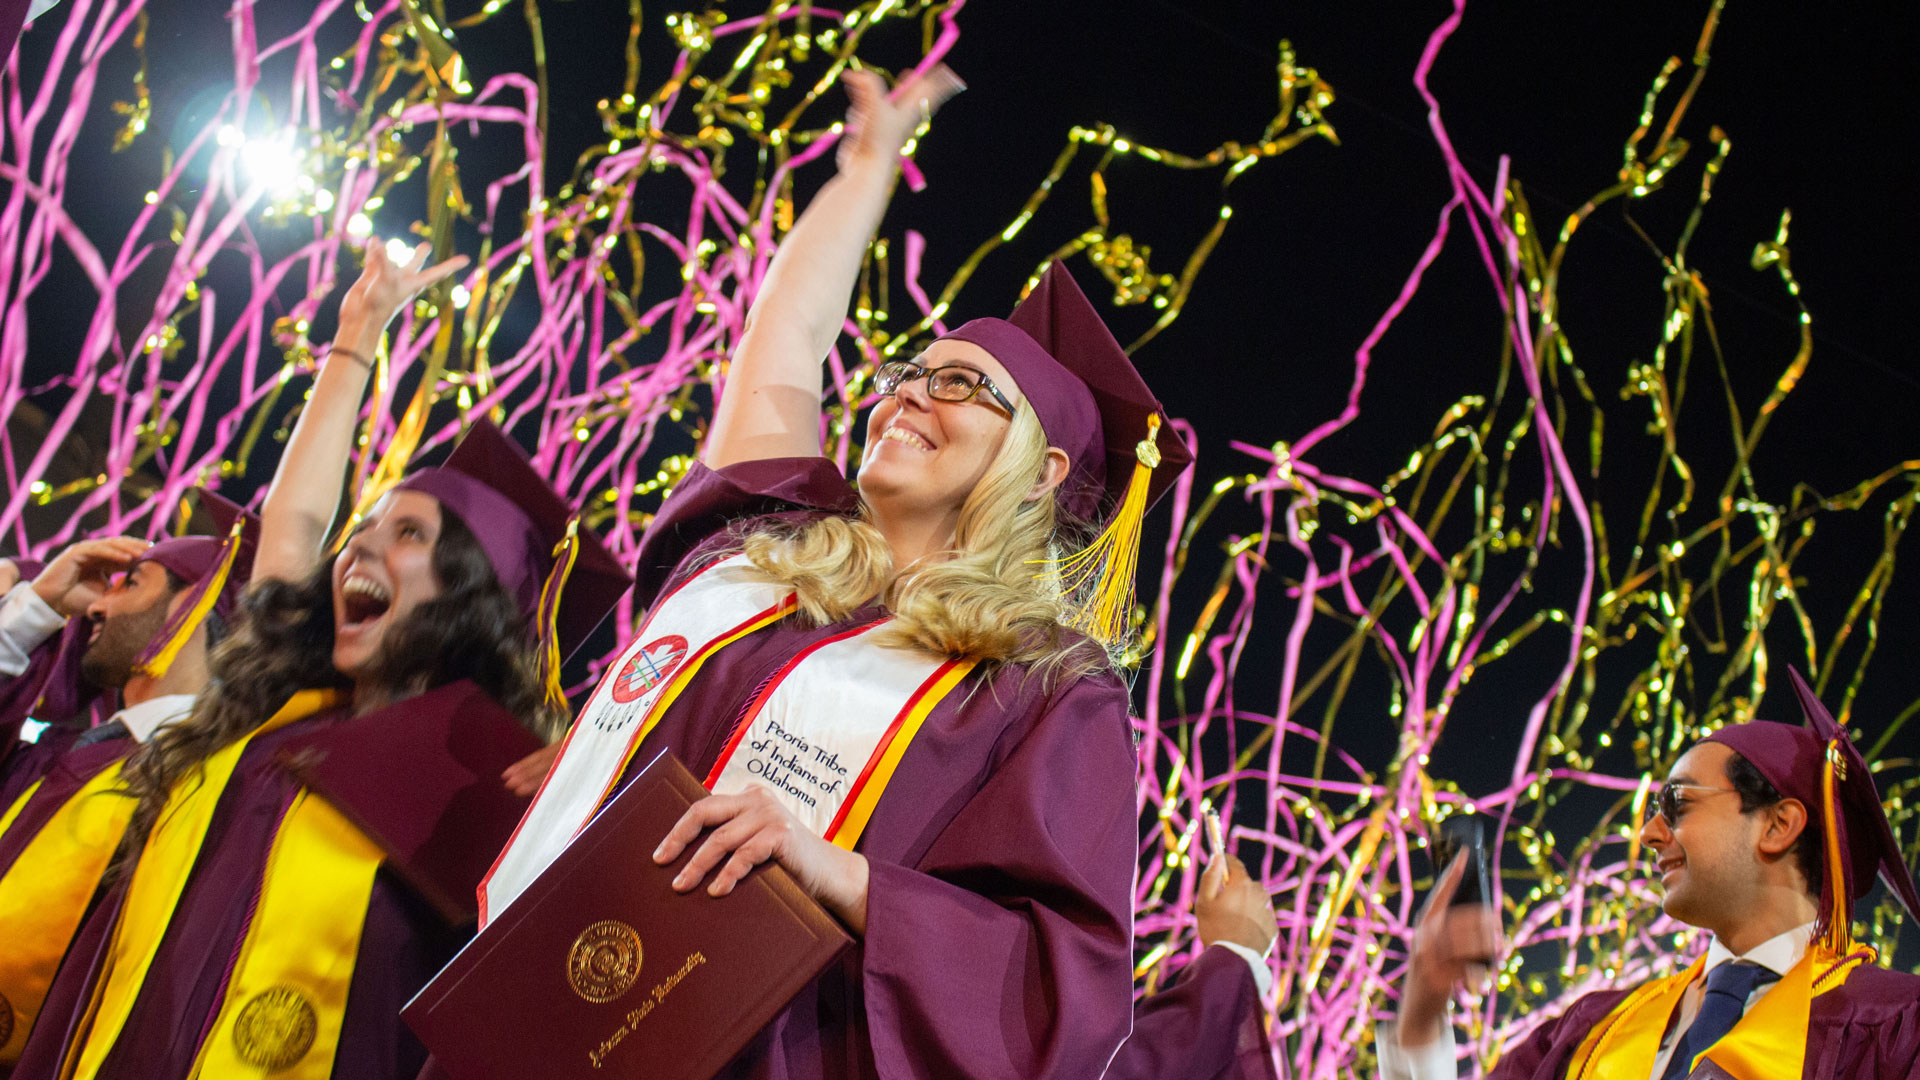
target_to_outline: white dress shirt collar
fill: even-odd
[[[1743,961],[1761,966],[1783,976],[1797,964],[1804,954],[1813,935],[1816,922],[1810,921],[1767,940],[1743,955],[1736,955],[1716,938],[1711,941],[1704,970],[1709,971],[1721,964],[1730,961]]]
[[[135,742],[147,743],[160,728],[187,716],[191,710],[196,696],[192,694],[175,694],[159,696],[122,709],[111,718],[124,724]]]

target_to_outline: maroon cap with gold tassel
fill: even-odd
[[[1864,758],[1797,670],[1789,668],[1789,676],[1805,719],[1805,726],[1766,721],[1729,725],[1704,740],[1724,744],[1748,760],[1784,796],[1801,801],[1819,824],[1823,844],[1820,929],[1822,946],[1839,956],[1852,951],[1851,928],[1852,904],[1871,890],[1876,878],[1883,880],[1905,909],[1909,921],[1920,921],[1920,898]]]
[[[1067,514],[1105,527],[1095,541],[1080,551],[1049,563],[1043,572],[1081,605],[1072,625],[1107,645],[1121,641],[1128,630],[1143,515],[1194,461],[1191,450],[1169,424],[1163,407],[1144,383],[1127,354],[1063,265],[1055,260],[1008,319],[975,319],[944,335],[983,347],[1012,374],[1027,405],[1033,408],[1049,443],[1069,455],[1070,473],[1056,495]]]
[[[237,504],[201,487],[182,503],[182,533],[189,524],[206,526],[214,535],[183,535],[154,543],[134,563],[153,562],[187,583],[187,597],[134,663],[134,672],[156,679],[162,677],[210,613],[228,619],[249,579],[261,522]]]
[[[543,673],[549,696],[564,707],[560,665],[589,638],[631,584],[631,576],[592,531],[581,526],[576,512],[533,467],[526,453],[494,423],[484,418],[474,422],[443,466],[416,470],[395,486],[433,496],[473,532],[501,582],[531,621],[541,650]]]

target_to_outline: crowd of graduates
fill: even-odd
[[[1195,905],[1202,950],[1172,984],[1135,1002],[1132,912],[1138,816],[1130,696],[1121,668],[1140,520],[1192,457],[1091,305],[1057,264],[1007,319],[977,318],[882,371],[856,483],[821,453],[820,374],[915,127],[960,87],[939,67],[890,94],[876,75],[854,72],[839,169],[781,243],[732,360],[700,458],[653,519],[632,566],[617,562],[504,431],[477,419],[443,465],[417,469],[342,524],[336,521],[372,364],[393,314],[466,260],[391,262],[377,241],[340,305],[339,329],[257,514],[200,491],[201,535],[81,540],[49,560],[0,562],[0,1074],[23,1080],[427,1076],[441,1073],[399,1012],[474,932],[508,908],[657,749],[673,751],[713,792],[633,862],[684,863],[674,888],[721,897],[759,865],[776,862],[852,933],[856,943],[751,1039],[722,1075],[748,1077],[1270,1077],[1271,899],[1232,854],[1216,849]],[[1797,675],[1802,716],[1722,727],[1676,760],[1641,828],[1671,916],[1705,935],[1705,954],[1675,975],[1582,997],[1501,1055],[1498,1076],[1920,1077],[1920,977],[1890,971],[1850,935],[1854,904],[1882,879],[1914,919],[1920,902],[1864,760]],[[1377,1055],[1386,1076],[1456,1076],[1448,1004],[1500,945],[1495,907],[1451,904],[1465,861],[1441,875],[1411,941],[1404,980],[1382,999]],[[644,619],[577,713],[559,691],[559,669],[630,589]],[[525,740],[514,764],[459,784],[321,782],[313,763],[347,776],[463,776],[446,732],[484,726]],[[818,759],[868,764],[848,786],[777,782],[752,749],[769,730],[805,742]],[[514,803],[512,816],[466,813],[475,785]],[[430,837],[433,867],[394,839]]]

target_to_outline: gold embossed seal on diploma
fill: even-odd
[[[575,940],[567,958],[568,978],[573,989],[581,998],[594,1003],[612,1002],[627,992],[639,977],[643,959],[641,940],[632,926],[618,920],[603,920],[589,925]]]
[[[676,893],[670,883],[691,852],[672,865],[660,867],[644,856],[707,790],[676,760],[662,751],[528,887],[493,919],[401,1013],[453,1080],[712,1080],[800,989],[814,980],[850,942],[845,930],[776,864],[758,866],[726,897]]]

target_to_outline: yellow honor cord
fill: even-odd
[[[536,632],[539,642],[543,679],[547,700],[557,708],[566,709],[566,699],[561,673],[563,659],[560,648],[558,621],[562,592],[577,559],[580,547],[578,532],[580,519],[575,515],[569,518],[564,536],[553,550],[554,565],[543,585],[536,615]]]
[[[135,666],[134,673],[156,679],[163,678],[188,641],[217,603],[226,586],[241,546],[245,520],[244,515],[234,522],[215,565],[202,585],[200,595],[174,626],[163,646],[149,659]]]
[[[1074,608],[1067,624],[1108,647],[1123,641],[1131,626],[1139,548],[1151,474],[1161,461],[1156,439],[1161,425],[1159,414],[1149,415],[1147,437],[1135,446],[1135,469],[1106,529],[1089,546],[1063,559],[1049,560],[1039,577],[1053,581]],[[1086,597],[1074,603],[1073,597]]]

